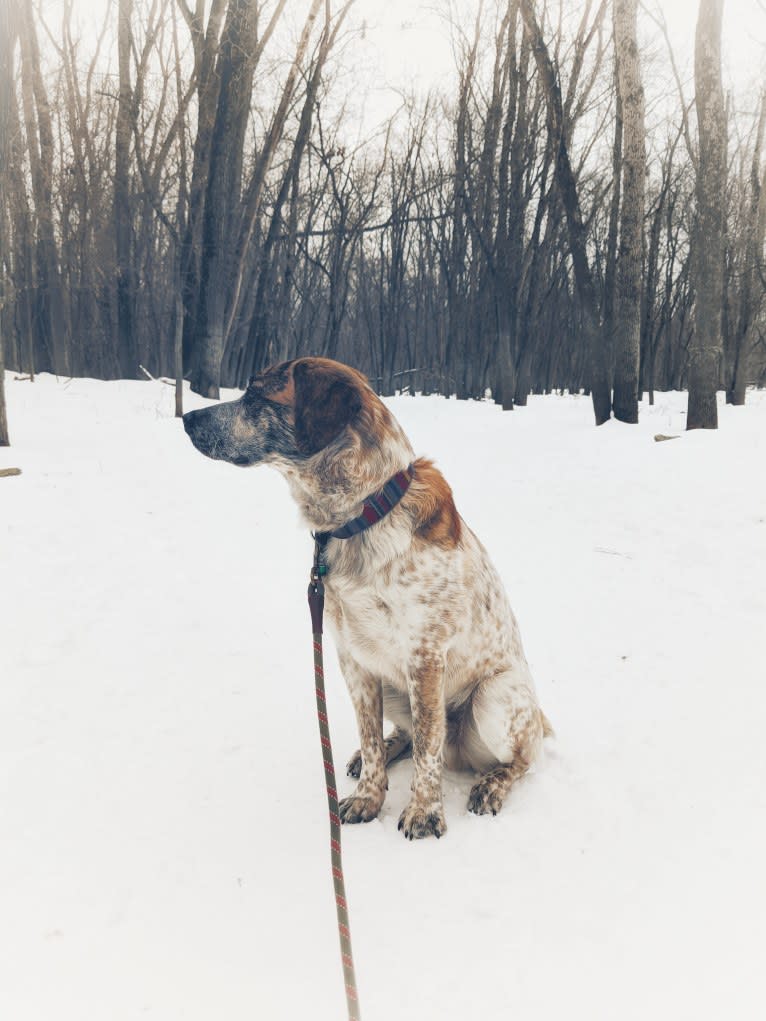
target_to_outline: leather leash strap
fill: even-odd
[[[349,1021],[360,1021],[358,998],[350,935],[350,930],[341,855],[341,825],[325,695],[322,647],[324,588],[320,571],[325,566],[320,564],[321,550],[317,542],[314,565],[308,591],[308,598],[312,623],[316,702],[329,812],[331,857],[341,955]]]

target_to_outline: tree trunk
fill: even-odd
[[[190,28],[195,58],[195,74],[197,101],[197,128],[194,141],[188,215],[183,250],[184,324],[184,363],[187,371],[191,371],[196,354],[197,333],[199,326],[199,300],[205,201],[210,165],[213,134],[220,86],[219,76],[216,72],[216,62],[220,47],[219,36],[228,0],[212,0],[206,30],[200,12],[192,15],[185,3],[179,4]],[[203,6],[198,3],[196,11],[201,12]]]
[[[20,32],[22,63],[22,86],[26,135],[37,224],[37,264],[38,276],[37,301],[42,343],[41,347],[47,352],[49,363],[55,372],[68,375],[70,371],[70,356],[68,340],[63,327],[64,321],[58,250],[55,231],[53,207],[53,176],[54,134],[50,107],[41,70],[40,57],[31,0],[26,0],[23,7],[23,16]]]
[[[119,0],[118,17],[118,53],[119,87],[115,139],[114,214],[116,256],[116,279],[118,364],[122,378],[137,378],[139,371],[138,345],[133,320],[134,296],[132,254],[132,222],[130,188],[130,144],[132,125],[132,104],[133,100],[130,75],[132,0]]]
[[[619,260],[617,278],[617,314],[615,326],[615,362],[613,404],[614,416],[621,421],[636,424],[638,420],[638,384],[640,349],[643,232],[646,169],[644,99],[637,39],[637,14],[638,0],[614,0],[614,30],[618,86],[623,118],[623,141]]]
[[[726,189],[726,124],[721,77],[721,29],[723,0],[700,0],[695,42],[695,92],[698,124],[699,154],[696,179],[696,208],[693,267],[696,300],[694,336],[690,348],[687,428],[717,428],[717,391],[722,360],[722,341],[724,200]]]
[[[174,337],[173,352],[175,387],[175,417],[183,418],[183,317],[182,258],[180,238],[176,238],[174,242],[175,251],[174,260],[175,271],[174,276],[175,293],[174,298]]]
[[[618,245],[622,181],[623,137],[623,120],[622,99],[619,85],[617,64],[618,58],[615,53],[615,119],[612,149],[612,186],[605,256],[603,308],[603,326],[605,357],[608,366],[610,380],[613,378],[617,289]]]
[[[31,294],[34,284],[34,234],[31,211],[28,200],[24,167],[24,144],[14,92],[12,86],[7,95],[6,156],[4,162],[9,224],[12,236],[6,244],[5,259],[12,264],[11,288],[16,304],[15,345],[6,343],[6,363],[10,355],[11,367],[28,374],[33,382],[36,369],[34,353],[34,330],[31,299]],[[12,47],[17,35],[17,27],[12,22],[11,29],[14,37],[7,42]],[[14,345],[16,358],[14,363]]]
[[[761,175],[761,153],[766,132],[766,92],[761,99],[761,106],[750,174],[750,190],[749,215],[744,225],[744,261],[740,299],[740,310],[737,324],[730,384],[727,394],[727,402],[737,406],[744,406],[749,373],[749,356],[756,342],[759,314],[763,304],[765,288],[759,273],[766,234],[766,171]]]
[[[230,0],[231,5],[220,54],[221,82],[206,203],[201,287],[202,301],[197,339],[197,359],[192,381],[193,388],[205,396],[218,397],[224,352],[239,305],[247,251],[254,231],[266,178],[282,134],[313,25],[322,1],[313,0],[275,113],[244,195],[240,199],[243,150],[254,72],[264,45],[287,1],[279,0],[272,16],[269,28],[261,39],[257,39],[257,0]],[[242,216],[233,215],[239,207]]]
[[[230,0],[216,68],[219,85],[218,102],[212,134],[210,159],[204,209],[202,254],[200,276],[200,304],[198,308],[191,388],[204,396],[219,398],[220,372],[224,349],[224,328],[231,274],[232,238],[238,227],[236,212],[240,202],[243,150],[256,58],[258,0]]]

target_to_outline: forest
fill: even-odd
[[[0,0],[0,225],[1,261],[0,366],[30,377],[48,371],[64,377],[188,379],[196,392],[213,398],[273,363],[310,352],[359,366],[382,395],[401,391],[492,398],[507,409],[525,405],[529,394],[568,390],[590,393],[597,425],[613,416],[635,423],[640,397],[671,389],[689,389],[688,427],[716,427],[716,391],[733,404],[744,404],[747,386],[766,384],[766,160],[766,92],[724,89],[721,53],[722,0],[700,0],[694,24],[694,74],[682,74],[659,10],[632,0],[487,0],[442,6],[455,63],[452,87],[403,93],[396,113],[362,142],[349,102],[354,86],[343,65],[367,27],[350,0],[114,0],[87,36],[78,32],[75,1]],[[647,82],[661,63],[674,85],[647,103]],[[648,54],[643,42],[648,27],[666,42]]]

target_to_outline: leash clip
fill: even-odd
[[[324,553],[329,537],[329,533],[312,533],[315,541],[314,560],[310,575],[310,580],[308,590],[308,599],[312,622],[312,634],[321,635],[323,629],[324,587],[323,579],[328,571],[328,566],[324,560]]]
[[[322,579],[328,574],[328,566],[324,558],[326,547],[330,537],[330,533],[324,532],[312,533],[315,543],[313,564],[310,577],[311,582],[315,590],[322,584]]]

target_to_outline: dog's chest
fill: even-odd
[[[337,581],[327,585],[327,610],[328,622],[340,652],[352,657],[360,666],[395,685],[406,688],[406,666],[413,650],[428,625],[428,611],[422,600],[415,594],[394,585],[388,585],[381,581],[376,584]]]

